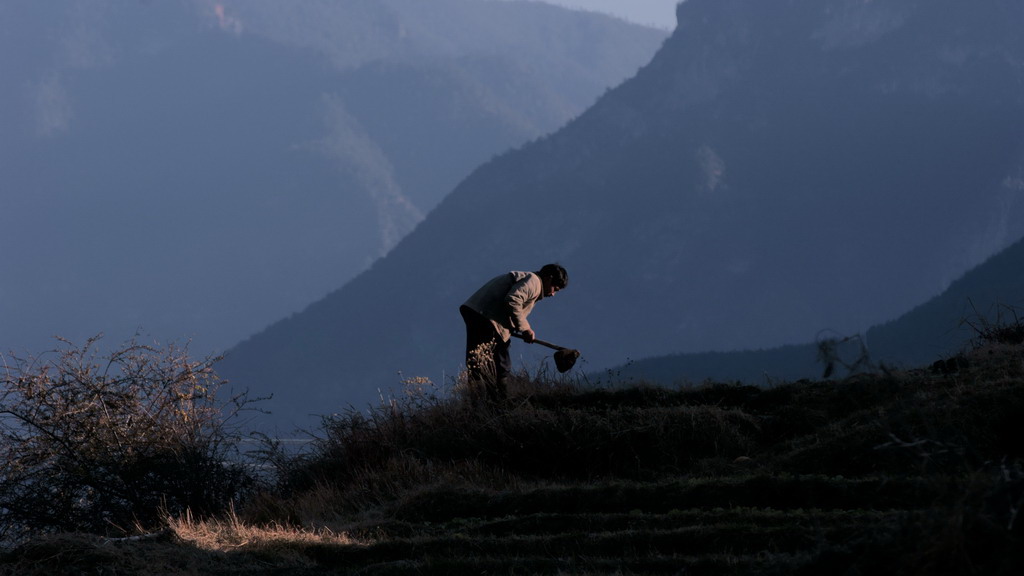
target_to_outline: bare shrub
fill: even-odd
[[[56,350],[34,357],[2,357],[0,403],[0,538],[10,541],[41,533],[67,531],[99,533],[150,525],[166,514],[190,509],[201,515],[225,509],[252,481],[236,456],[238,435],[229,423],[249,402],[245,394],[218,399],[222,384],[212,368],[219,358],[189,360],[187,347],[169,346],[162,349],[130,341],[108,353],[100,354],[97,336],[79,347],[63,340]]]
[[[974,318],[965,318],[960,322],[975,332],[977,345],[994,344],[1019,345],[1024,343],[1024,323],[1020,316],[1020,310],[1014,306],[1002,305],[995,308],[994,319],[990,319],[988,315],[980,313],[975,309]]]
[[[820,334],[817,343],[818,350],[817,355],[818,361],[825,366],[822,378],[829,379],[834,375],[837,365],[846,369],[848,376],[863,372],[870,371],[875,368],[870,359],[870,354],[862,337],[858,335],[843,337],[832,337],[822,338]]]

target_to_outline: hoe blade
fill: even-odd
[[[562,348],[554,353],[554,360],[557,370],[561,373],[567,372],[569,370],[575,365],[576,361],[580,356],[580,351],[573,349]]]

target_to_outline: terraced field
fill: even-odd
[[[0,565],[8,574],[217,574],[1019,574],[1024,566],[1024,521],[1017,517],[1024,498],[1024,357],[1019,347],[977,350],[961,362],[908,372],[879,372],[838,381],[792,383],[765,389],[725,384],[665,389],[640,386],[594,391],[563,382],[520,381],[510,404],[498,410],[474,410],[459,400],[416,397],[368,415],[352,414],[327,422],[311,456],[284,466],[278,483],[222,519],[172,518],[163,532],[141,539],[62,535],[38,539],[3,555]]]
[[[512,573],[676,574],[683,573],[732,574],[787,574],[864,565],[862,556],[878,555],[874,548],[895,538],[897,534],[934,506],[937,494],[931,480],[913,478],[894,481],[875,479],[838,479],[812,476],[786,478],[756,477],[648,483],[621,483],[590,487],[556,486],[513,493],[468,495],[462,492],[438,491],[422,493],[409,509],[395,510],[399,518],[367,528],[363,536],[374,543],[364,547],[320,547],[307,553],[321,566],[379,574],[419,572],[457,574]],[[438,502],[448,502],[443,513]]]

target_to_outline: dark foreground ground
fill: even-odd
[[[718,384],[668,390],[641,386],[597,391],[550,380],[521,381],[508,408],[473,411],[466,402],[414,396],[371,415],[352,414],[327,423],[311,457],[284,466],[280,483],[221,519],[169,518],[167,529],[140,539],[68,535],[40,538],[0,555],[3,574],[205,574],[218,576],[257,574],[1024,574],[1024,465],[1024,346],[991,342],[951,361],[917,371],[877,371],[837,381],[792,383],[765,388]]]

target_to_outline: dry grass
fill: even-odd
[[[335,545],[361,545],[366,543],[352,538],[345,533],[337,533],[326,527],[310,528],[287,526],[277,523],[262,525],[243,522],[232,509],[223,518],[203,520],[196,520],[189,512],[180,517],[168,519],[168,526],[181,542],[209,552],[233,552],[241,550],[254,551],[290,550],[316,544]]]
[[[370,542],[355,539],[325,527],[301,528],[277,524],[259,525],[241,521],[233,511],[217,519],[198,520],[189,513],[167,519],[167,527],[164,531],[117,538],[107,538],[83,534],[62,534],[37,538],[6,554],[0,563],[0,574],[15,576],[92,575],[112,575],[154,574],[163,576],[242,575],[274,573],[289,574],[321,573],[317,562],[309,553],[318,547],[338,548],[366,546]]]

